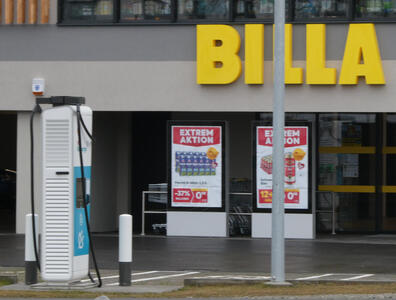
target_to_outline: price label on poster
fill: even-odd
[[[285,198],[285,209],[308,209],[308,188],[309,168],[308,127],[285,127],[285,134],[284,138],[285,144],[284,170]],[[257,143],[256,148],[256,181],[257,208],[271,208],[272,204],[272,175],[273,171],[272,154],[272,145],[273,132],[272,127],[261,126],[256,128],[256,139]]]
[[[222,126],[172,126],[171,129],[171,198],[171,203],[172,207],[193,207],[216,208],[222,207],[222,130]]]

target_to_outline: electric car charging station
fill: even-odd
[[[33,158],[33,120],[35,113],[41,112],[40,104],[49,104],[54,106],[42,111],[41,117],[42,135],[42,188],[41,215],[41,256],[38,260],[35,221],[32,222],[33,230],[34,252],[43,280],[52,284],[77,282],[88,275],[95,286],[101,286],[100,276],[93,250],[89,224],[91,167],[92,131],[92,111],[89,107],[84,105],[85,97],[62,97],[36,98],[36,106],[31,115],[31,136],[32,156]],[[89,272],[89,256],[90,250],[98,278],[98,283],[95,283]],[[32,158],[31,172],[32,180],[32,215],[34,215],[34,179],[33,175],[34,165]]]
[[[85,197],[89,215],[89,205],[91,166],[91,141],[86,134],[82,134],[81,139],[83,160],[84,162],[85,196],[83,192],[83,181],[81,172],[77,131],[77,114],[75,106],[61,106],[45,110],[42,114],[43,174],[43,193],[41,226],[42,230],[41,255],[42,278],[47,281],[64,281],[80,279],[88,274],[89,256],[89,242],[83,202]],[[91,132],[92,116],[92,110],[84,105],[81,109],[81,115],[88,128]]]

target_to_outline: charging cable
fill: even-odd
[[[36,264],[39,271],[41,271],[39,258],[37,246],[35,218],[34,219],[35,214],[34,197],[34,127],[33,125],[35,113],[41,113],[41,108],[39,104],[36,104],[33,110],[32,111],[30,119],[30,141],[31,151],[30,160],[31,168],[30,172],[31,186],[30,185],[31,191],[31,207],[32,223],[33,235],[34,251],[36,260]]]
[[[97,286],[100,287],[102,286],[102,282],[99,270],[96,259],[95,252],[93,246],[90,227],[89,223],[89,219],[87,205],[86,183],[84,169],[83,156],[82,149],[81,128],[81,124],[84,129],[86,133],[92,140],[92,136],[89,132],[83,120],[80,110],[80,105],[77,105],[77,125],[78,139],[79,153],[81,173],[82,186],[83,200],[84,209],[89,241],[90,249],[91,254],[98,280]],[[89,277],[93,283],[94,281],[89,272]]]

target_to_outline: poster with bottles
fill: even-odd
[[[284,160],[285,209],[309,209],[308,194],[309,172],[309,156],[308,133],[308,126],[303,127],[285,127],[285,135],[284,139],[285,143]],[[272,205],[272,188],[273,158],[272,154],[273,146],[273,131],[272,127],[266,126],[258,126],[256,129],[256,198],[257,208],[271,209]]]
[[[170,194],[172,207],[220,208],[223,206],[222,197],[223,168],[222,131],[222,126],[178,126],[174,125],[170,127],[171,132],[170,167],[171,167]]]

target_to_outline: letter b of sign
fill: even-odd
[[[238,54],[240,47],[240,37],[237,31],[232,27],[224,25],[197,25],[197,84],[226,84],[234,82],[241,75],[242,65]]]

